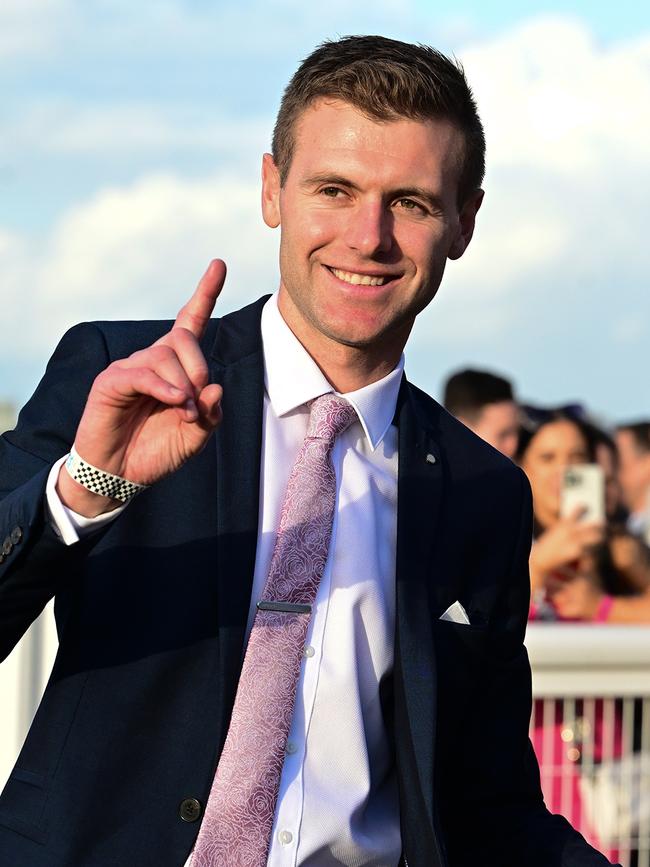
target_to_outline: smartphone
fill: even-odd
[[[583,522],[605,522],[605,482],[603,469],[597,464],[582,464],[566,468],[562,483],[560,512],[562,517],[569,517],[579,505],[585,510],[579,520]]]

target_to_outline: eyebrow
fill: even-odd
[[[344,186],[357,190],[361,189],[357,185],[350,180],[342,176],[324,172],[312,175],[309,177],[302,180],[300,185],[304,187],[309,187],[323,183]]]
[[[433,211],[444,211],[442,200],[434,193],[426,188],[415,186],[400,188],[390,191],[389,195],[391,199],[407,198],[418,198],[423,200],[430,206]],[[305,188],[312,187],[321,183],[343,186],[354,190],[359,191],[360,187],[355,183],[349,179],[342,176],[324,172],[312,175],[302,181],[300,185]]]

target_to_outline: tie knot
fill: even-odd
[[[309,424],[307,433],[308,437],[323,439],[330,444],[357,419],[357,414],[355,409],[347,400],[332,393],[328,393],[317,398],[311,402]]]

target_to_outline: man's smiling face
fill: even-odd
[[[279,306],[283,316],[306,348],[319,360],[327,357],[328,348],[348,346],[396,364],[417,314],[432,300],[440,283],[447,258],[459,258],[469,242],[482,193],[477,193],[459,210],[457,191],[463,148],[463,135],[448,121],[398,119],[387,123],[372,120],[344,101],[320,99],[304,111],[297,124],[292,162],[283,187],[271,156],[265,155],[263,167],[263,211],[267,225],[281,225]]]

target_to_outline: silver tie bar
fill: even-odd
[[[264,611],[274,611],[286,613],[292,613],[307,614],[311,613],[312,606],[309,604],[303,604],[277,601],[261,600],[257,602],[257,609]]]

